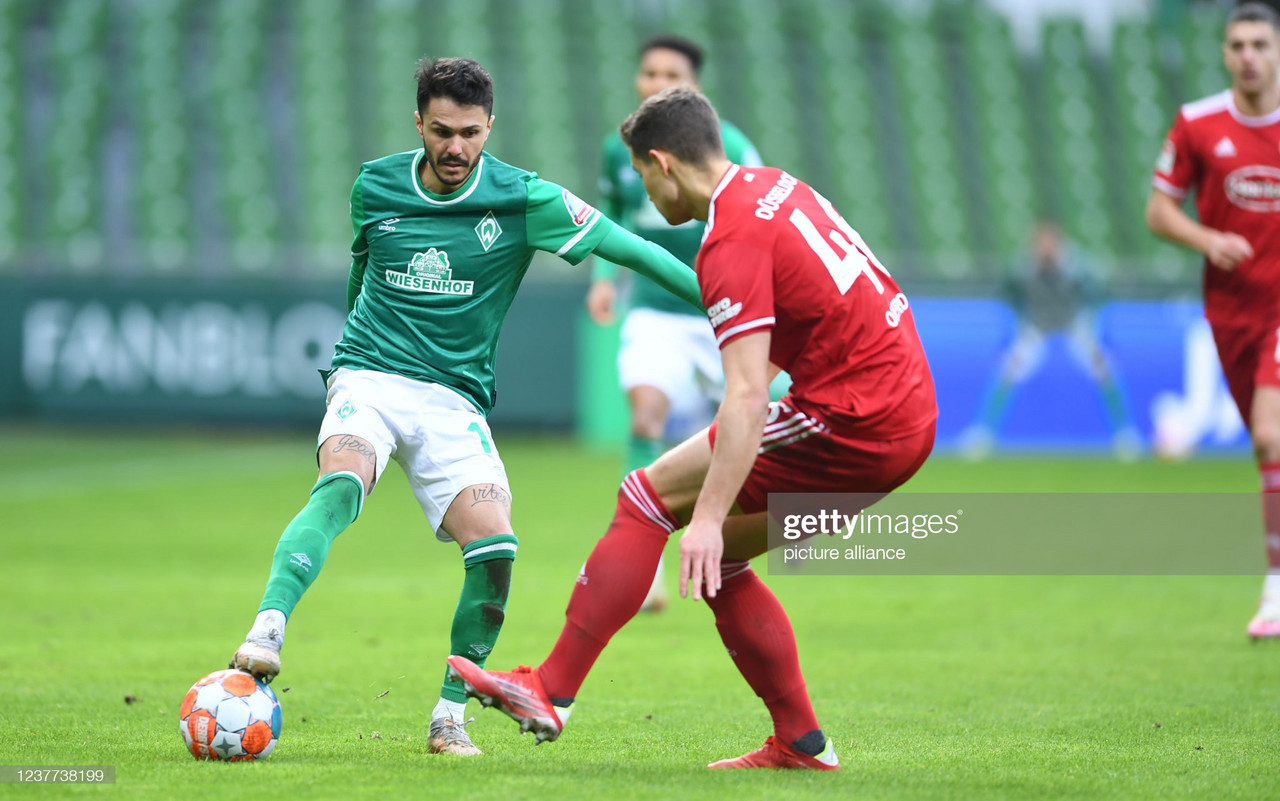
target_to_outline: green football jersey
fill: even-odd
[[[661,246],[693,268],[701,243],[705,224],[693,219],[677,226],[670,225],[649,199],[639,176],[632,167],[629,150],[622,141],[619,132],[615,131],[605,140],[600,181],[601,210],[610,218],[636,234]],[[629,298],[629,306],[651,308],[667,312],[696,315],[702,314],[643,276],[634,275]],[[729,122],[721,120],[721,132],[726,154],[730,161],[747,166],[762,166],[759,154],[743,133]],[[598,260],[593,274],[597,277],[613,277],[616,267]]]
[[[548,251],[576,265],[615,227],[613,222],[563,188],[483,153],[468,180],[451,194],[438,195],[424,188],[417,172],[425,151],[419,149],[364,163],[350,193],[353,231],[351,284],[358,291],[333,358],[332,366],[381,371],[450,387],[487,415],[496,401],[494,365],[499,334],[506,314],[536,250]]]

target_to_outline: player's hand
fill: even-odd
[[[1206,257],[1211,264],[1217,268],[1229,271],[1234,269],[1243,261],[1253,256],[1253,250],[1249,242],[1243,237],[1235,233],[1221,232],[1214,232],[1205,253]]]
[[[679,591],[682,598],[692,597],[696,601],[704,597],[714,597],[721,586],[721,559],[724,548],[722,524],[695,519],[687,528],[680,541],[681,564],[679,582]]]
[[[586,298],[586,306],[590,317],[597,325],[608,325],[614,321],[614,308],[616,297],[616,288],[613,282],[609,280],[597,280],[592,283]]]

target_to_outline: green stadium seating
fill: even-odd
[[[636,106],[633,84],[638,46],[653,32],[684,34],[707,47],[702,85],[719,110],[757,143],[765,161],[803,177],[831,199],[900,278],[923,278],[936,287],[986,286],[1041,214],[1059,217],[1071,236],[1116,269],[1115,279],[1157,289],[1194,288],[1195,256],[1150,236],[1141,220],[1152,162],[1178,106],[1227,87],[1220,51],[1223,6],[1194,2],[1153,16],[1121,20],[1101,50],[1091,49],[1078,19],[1045,21],[1037,53],[1020,52],[1004,17],[980,0],[916,2],[817,0],[316,0],[296,3],[244,0],[0,0],[0,272],[53,269],[157,274],[252,273],[330,274],[348,243],[347,195],[360,162],[419,146],[412,124],[414,63],[423,55],[475,57],[494,74],[496,124],[487,148],[497,156],[594,198],[600,139]]]
[[[1053,169],[1053,185],[1047,188],[1050,214],[1056,215],[1070,237],[1100,258],[1115,253],[1115,222],[1108,203],[1109,182],[1102,147],[1101,105],[1091,73],[1090,56],[1081,22],[1076,19],[1054,19],[1047,22],[1043,30],[1041,91],[1044,99],[1041,111],[1045,113],[1048,130],[1046,154]]]
[[[981,269],[989,275],[1003,267],[1009,257],[1023,249],[1037,214],[1038,203],[1030,135],[1026,113],[1026,94],[1022,80],[1025,71],[1016,51],[1007,19],[985,8],[974,8],[957,19],[965,68],[965,80],[969,91],[976,131],[979,178],[972,194],[982,199],[983,219],[974,221],[976,232],[985,233],[986,248],[990,251],[982,260]]]
[[[44,168],[49,180],[48,208],[38,215],[39,224],[45,229],[47,255],[62,259],[73,270],[90,270],[103,261],[106,253],[101,212],[104,132],[108,101],[106,43],[108,8],[107,0],[84,0],[63,4],[55,9],[50,50],[55,90],[52,125],[48,138]]]
[[[138,256],[144,268],[164,274],[183,269],[191,259],[193,235],[189,179],[191,164],[191,128],[185,124],[187,111],[182,82],[176,78],[185,73],[185,41],[190,3],[186,0],[154,0],[144,6],[135,5],[128,7],[127,47],[134,70],[131,105],[136,115],[136,187],[133,197]]]
[[[11,272],[17,266],[20,251],[22,190],[21,110],[22,65],[20,59],[24,4],[19,0],[0,0],[0,273]]]
[[[1230,84],[1230,79],[1223,64],[1222,53],[1223,24],[1225,15],[1222,9],[1207,3],[1190,3],[1184,11],[1178,51],[1181,55],[1183,80],[1182,93],[1178,103],[1188,102],[1225,90]],[[1171,109],[1167,120],[1172,123],[1173,113]]]
[[[210,66],[219,166],[217,171],[228,262],[232,269],[259,273],[282,266],[277,261],[281,238],[281,204],[276,176],[285,166],[270,147],[272,110],[267,100],[267,54],[274,52],[269,35],[268,12],[273,5],[266,0],[224,0],[212,6],[212,54]],[[293,130],[291,134],[305,136],[305,132]]]
[[[918,250],[933,274],[950,280],[971,275],[973,253],[970,224],[965,213],[965,193],[961,182],[960,157],[946,78],[949,68],[933,26],[934,17],[898,4],[887,8],[882,18],[887,40],[889,61],[904,134],[905,167]]]
[[[369,103],[367,123],[362,127],[357,119],[355,127],[360,145],[350,162],[344,165],[348,190],[356,174],[358,164],[383,156],[421,147],[413,122],[416,92],[414,73],[417,61],[424,56],[441,54],[438,48],[444,37],[435,25],[421,26],[417,22],[440,12],[434,3],[429,9],[417,0],[378,0],[367,9],[370,38],[368,48],[362,51],[363,59],[347,59],[348,70],[360,77],[361,83],[347,89],[365,97]],[[356,42],[348,42],[350,49],[355,50]]]
[[[822,7],[808,7],[796,15],[799,41],[810,43],[814,75],[796,79],[813,81],[812,117],[807,110],[802,119],[809,121],[799,142],[813,156],[804,175],[811,184],[826,194],[874,251],[887,256],[899,247],[887,208],[887,179],[877,137],[876,110],[866,64],[866,50],[856,40],[860,25],[854,5],[836,2]],[[767,163],[771,156],[763,154]]]
[[[1120,141],[1116,143],[1123,169],[1113,189],[1119,204],[1122,236],[1118,253],[1132,259],[1147,280],[1168,281],[1183,277],[1187,261],[1178,247],[1154,236],[1147,229],[1144,222],[1145,203],[1151,189],[1151,173],[1166,131],[1172,121],[1176,107],[1163,80],[1158,43],[1159,32],[1153,22],[1146,20],[1122,21],[1115,29],[1111,54],[1113,106],[1110,111],[1119,126]]]
[[[294,248],[293,253],[306,256],[303,266],[325,269],[351,240],[351,226],[347,199],[355,175],[351,120],[353,91],[346,54],[350,53],[353,45],[346,23],[343,0],[310,0],[287,7],[294,16],[292,21],[293,95],[299,110],[297,174],[300,180],[298,203],[302,218],[301,243],[305,243],[305,249]],[[401,98],[411,97],[410,92],[403,92]]]

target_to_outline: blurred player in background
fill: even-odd
[[[506,473],[485,417],[496,401],[493,370],[501,324],[536,250],[548,251],[576,264],[592,253],[644,272],[692,305],[700,304],[695,274],[675,257],[626,231],[561,187],[499,161],[483,150],[492,126],[492,80],[482,66],[468,59],[424,59],[418,64],[416,126],[424,148],[364,163],[350,195],[354,236],[348,291],[349,314],[327,378],[327,408],[318,437],[319,478],[305,507],[286,528],[277,545],[259,614],[231,663],[269,682],[278,672],[287,618],[323,567],[333,540],[354,521],[392,457],[400,464],[437,540],[457,543],[463,553],[464,579],[451,631],[451,651],[484,662],[502,626],[517,543],[511,521],[511,495]],[[464,730],[465,695],[459,682],[446,680],[430,723],[429,750],[462,755],[480,754]]]
[[[819,725],[801,674],[793,629],[782,606],[748,563],[769,548],[766,520],[769,493],[822,492],[888,493],[912,476],[932,451],[937,413],[933,382],[907,299],[856,231],[812,188],[778,169],[742,167],[728,160],[721,144],[719,122],[710,102],[693,88],[673,87],[649,98],[623,123],[622,134],[649,195],[666,219],[676,224],[693,218],[707,222],[706,238],[697,260],[698,280],[725,367],[725,396],[714,424],[623,480],[612,524],[587,561],[574,587],[560,638],[541,666],[502,673],[483,671],[463,657],[449,657],[450,666],[466,681],[469,693],[497,706],[542,740],[558,737],[586,675],[614,633],[639,611],[654,567],[670,534],[687,523],[681,542],[680,595],[706,599],[725,648],[772,716],[774,732],[756,752],[710,764],[711,768],[793,768],[831,770],[840,767],[832,742]],[[769,380],[780,367],[794,379],[790,391],[780,402],[770,403]]]
[[[1280,638],[1280,355],[1277,337],[1280,320],[1280,144],[1280,18],[1272,8],[1257,2],[1237,6],[1228,16],[1223,47],[1224,61],[1232,81],[1231,89],[1184,105],[1177,115],[1158,160],[1146,212],[1147,225],[1156,234],[1199,251],[1205,256],[1204,291],[1205,310],[1231,394],[1250,432],[1261,479],[1268,568],[1258,612],[1246,629],[1252,638]],[[1181,209],[1185,197],[1194,189],[1199,222]]]
[[[1096,312],[1103,298],[1099,278],[1086,254],[1068,240],[1056,223],[1046,220],[1038,222],[1033,230],[1028,253],[1006,277],[1006,295],[1018,318],[1017,334],[1000,360],[1000,367],[986,391],[977,422],[961,435],[961,448],[970,459],[987,456],[997,438],[999,427],[1015,388],[1034,376],[1043,364],[1052,338],[1064,337],[1070,346],[1070,353],[1100,391],[1112,433],[1115,452],[1123,459],[1135,459],[1142,444],[1112,360],[1098,336]]]
[[[723,374],[715,339],[702,313],[648,280],[633,275],[622,328],[618,362],[619,377],[630,407],[630,431],[622,474],[652,463],[666,448],[665,436],[671,412],[678,412],[704,426],[723,391]],[[602,212],[635,233],[662,246],[693,267],[705,226],[694,219],[677,226],[669,225],[647,197],[617,131],[605,138],[600,183]],[[670,86],[697,86],[704,56],[700,46],[682,37],[662,35],[649,39],[642,47],[635,87],[641,101]],[[603,325],[612,324],[619,303],[615,264],[596,258],[586,305],[593,322]],[[729,159],[748,167],[761,164],[756,149],[734,125],[722,120],[722,137]],[[656,612],[667,604],[661,559],[642,609]]]

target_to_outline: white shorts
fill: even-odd
[[[437,539],[445,543],[453,540],[440,524],[453,499],[466,487],[478,484],[495,484],[511,495],[507,475],[486,420],[468,400],[446,387],[381,372],[340,368],[330,377],[325,414],[318,437],[318,447],[334,435],[352,435],[370,442],[376,453],[375,485],[391,457],[400,464]]]
[[[721,357],[712,328],[704,317],[659,311],[647,308],[637,308],[628,312],[621,327],[621,339],[618,357],[618,370],[622,387],[628,391],[638,386],[654,386],[663,392],[671,402],[673,412],[690,409],[709,400],[718,403],[723,397],[724,378]]]

